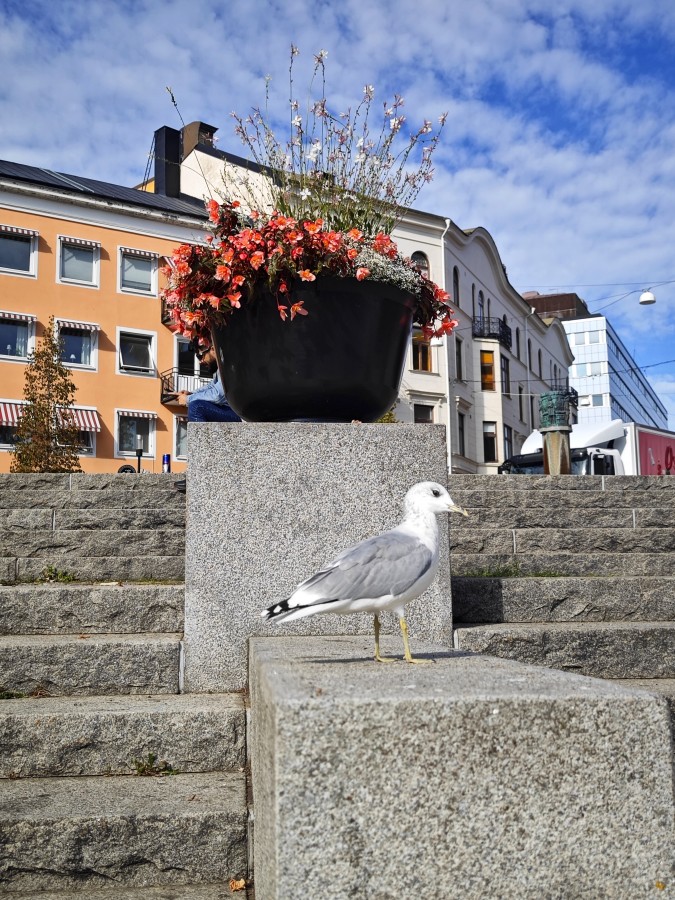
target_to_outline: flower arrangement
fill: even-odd
[[[401,111],[403,100],[397,96],[391,105],[385,103],[383,121],[375,138],[371,133],[373,87],[365,86],[363,98],[354,111],[335,116],[329,112],[324,95],[309,104],[306,122],[300,114],[298,101],[291,100],[290,141],[282,146],[269,124],[270,116],[257,109],[245,120],[235,114],[236,130],[256,164],[255,174],[226,164],[224,180],[228,194],[239,199],[209,200],[207,206],[212,227],[204,245],[183,245],[174,252],[163,297],[179,332],[208,347],[212,322],[223,323],[246,303],[254,302],[258,285],[265,284],[276,302],[277,314],[286,322],[312,313],[301,301],[293,301],[292,290],[294,282],[314,282],[327,275],[385,282],[405,290],[416,299],[414,320],[430,337],[449,333],[455,325],[446,293],[399,253],[390,231],[432,174],[431,159],[446,118],[442,115],[437,133],[426,120],[401,149],[396,149],[406,120]],[[325,95],[325,50],[316,55],[312,85],[319,72]],[[290,87],[293,98],[293,63],[298,51],[291,47]],[[422,154],[417,168],[411,169],[412,155],[418,149]]]

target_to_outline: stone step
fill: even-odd
[[[631,622],[627,623],[597,623],[509,624],[479,625],[456,628],[454,640],[455,648],[607,679],[675,678],[675,623],[657,623]]]
[[[211,773],[153,777],[136,776],[21,779],[4,783],[0,803],[0,824],[7,838],[0,851],[0,889],[39,891],[76,888],[82,892],[104,886],[142,886],[224,881],[245,877],[247,860],[245,776],[239,773]]]
[[[453,620],[456,624],[517,623],[584,621],[675,621],[675,577],[621,577],[599,578],[586,577],[536,578],[468,578],[454,575],[452,583]]]
[[[0,492],[7,490],[61,490],[107,492],[117,491],[122,493],[173,490],[174,483],[185,475],[147,473],[140,476],[114,473],[96,474],[80,473],[64,474],[36,473],[0,473]]]
[[[481,475],[450,475],[448,479],[449,490],[452,496],[461,490],[481,490],[498,491],[502,493],[531,492],[554,493],[567,495],[581,493],[613,493],[620,496],[629,493],[653,497],[658,496],[669,496],[672,500],[675,495],[675,479],[668,476],[563,476]]]
[[[25,558],[0,557],[0,584],[7,584],[35,582],[44,576],[45,570],[50,567],[71,580],[78,582],[107,582],[112,581],[135,582],[149,581],[166,582],[183,582],[185,575],[185,563],[183,555],[114,556],[100,556],[54,555]],[[128,547],[128,552],[133,552],[133,547]]]
[[[0,490],[0,509],[18,510],[87,509],[146,509],[172,509],[177,511],[185,508],[185,495],[173,489],[162,490],[158,489],[129,491],[83,490],[72,491],[67,489],[39,490],[17,490],[10,487]]]
[[[136,761],[147,763],[150,755],[182,773],[242,769],[245,765],[245,712],[243,696],[239,694],[181,695],[158,696],[31,698],[4,701],[0,705],[0,778],[137,774]]]
[[[166,886],[93,889],[87,888],[85,893],[77,889],[40,892],[11,891],[11,900],[231,900],[253,900],[252,887],[249,894],[245,889],[238,887],[230,889],[229,882],[221,882],[217,884],[182,884],[176,887]]]
[[[128,584],[49,584],[0,585],[0,634],[66,634],[101,633],[178,632],[182,630],[184,618],[184,585]]]
[[[484,527],[465,528],[460,525],[450,529],[450,551],[458,553],[530,553],[534,552],[615,553],[675,553],[675,529],[661,528],[499,528]]]
[[[174,529],[112,529],[102,532],[85,528],[81,529],[31,532],[18,528],[0,528],[0,557],[15,557],[84,556],[100,557],[151,556],[155,555],[172,556],[184,554],[185,540],[183,530]]]
[[[474,528],[565,528],[585,530],[625,528],[630,529],[639,528],[670,529],[675,527],[675,508],[652,509],[648,508],[591,508],[563,506],[559,505],[550,507],[538,507],[518,506],[491,508],[476,508],[466,507],[470,515],[454,526],[462,530]]]
[[[21,531],[25,533],[30,531],[55,532],[60,530],[143,529],[180,529],[184,534],[185,522],[184,512],[174,506],[157,509],[145,507],[141,508],[125,508],[53,509],[6,509],[2,516],[3,528],[8,529],[12,532]]]
[[[73,695],[144,694],[154,693],[169,694],[178,692],[180,634],[84,635],[58,635],[0,636],[0,685],[4,691],[44,694],[55,696]]]
[[[675,576],[675,553],[630,553],[552,552],[548,551],[516,554],[484,552],[464,553],[454,551],[451,556],[451,568],[454,576],[475,577],[502,577],[528,576],[545,577],[654,576]]]

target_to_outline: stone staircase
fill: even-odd
[[[455,647],[462,649],[613,680],[665,694],[675,721],[675,479],[651,477],[503,476],[450,476],[450,491],[454,500],[470,510],[471,516],[450,532]]]
[[[160,900],[217,900],[230,894],[229,881],[246,879],[248,865],[244,696],[239,694],[179,695],[184,584],[184,496],[172,488],[176,476],[0,475],[0,894],[46,900],[73,897],[131,900],[138,897]]]

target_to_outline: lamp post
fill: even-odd
[[[136,445],[137,467],[137,473],[140,474],[141,470],[141,459],[143,455],[143,439],[141,435],[136,435]]]

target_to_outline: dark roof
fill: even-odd
[[[179,198],[168,197],[150,192],[73,175],[64,174],[41,168],[0,160],[0,177],[42,186],[56,188],[65,193],[118,202],[154,210],[207,219],[207,214],[202,200],[184,195]]]

